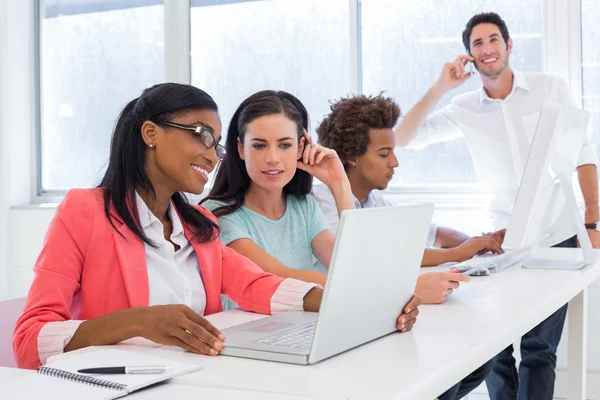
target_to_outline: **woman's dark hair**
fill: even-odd
[[[487,23],[496,25],[499,29],[505,43],[508,43],[509,38],[510,38],[508,29],[506,24],[504,20],[496,13],[492,12],[486,13],[481,13],[474,16],[468,21],[462,34],[462,38],[463,44],[468,53],[471,54],[470,45],[470,40],[471,34],[473,30],[477,25]]]
[[[135,198],[135,191],[139,188],[155,196],[154,188],[145,170],[146,143],[142,140],[141,127],[144,122],[151,121],[155,123],[168,122],[173,118],[192,110],[205,109],[218,111],[218,107],[210,95],[194,86],[173,83],[163,83],[145,89],[140,97],[129,102],[120,114],[112,136],[109,161],[105,175],[98,187],[103,189],[105,214],[116,231],[114,219],[119,218],[138,237],[150,245],[154,245],[142,230]],[[171,197],[184,225],[193,232],[193,238],[201,242],[206,242],[212,239],[218,226],[190,205],[182,193],[178,192]],[[111,206],[116,215],[111,211]]]
[[[298,140],[302,139],[304,129],[308,130],[308,114],[306,109],[303,105],[295,96],[283,91],[266,90],[254,94],[242,102],[235,112],[229,125],[226,143],[227,156],[220,166],[210,193],[202,202],[209,200],[216,200],[229,202],[234,201],[230,204],[213,209],[213,215],[221,216],[233,213],[243,205],[246,194],[250,187],[251,181],[244,162],[239,156],[237,145],[238,137],[243,144],[247,125],[256,119],[267,115],[283,114],[297,125]],[[283,193],[301,196],[309,194],[312,188],[312,176],[303,170],[297,169],[293,178],[283,189]]]

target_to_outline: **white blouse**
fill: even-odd
[[[156,247],[145,243],[145,251],[148,271],[149,289],[149,306],[171,304],[184,304],[200,315],[204,315],[206,304],[206,294],[203,283],[198,259],[192,245],[185,236],[182,224],[177,213],[171,204],[168,209],[168,214],[173,229],[170,238],[172,242],[179,246],[178,251],[164,236],[163,225],[160,221],[150,210],[140,196],[136,192],[136,201],[142,229],[144,233]]]

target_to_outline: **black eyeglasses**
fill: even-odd
[[[226,154],[226,149],[221,144],[217,143],[212,133],[207,129],[201,126],[196,126],[176,123],[170,122],[160,122],[159,124],[173,127],[193,132],[194,136],[200,139],[204,145],[208,148],[214,147],[216,151],[217,158],[221,161],[225,158]]]

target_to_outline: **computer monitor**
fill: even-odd
[[[548,243],[548,239],[560,237],[562,232],[557,231],[557,225],[566,226],[558,221],[568,219],[574,228],[567,235],[575,231],[583,249],[582,257],[576,260],[528,259],[523,264],[523,268],[578,269],[594,261],[595,256],[573,193],[572,180],[589,122],[589,112],[555,103],[547,102],[541,111],[513,209],[505,237],[504,248],[519,249],[531,246],[546,246],[553,243]],[[562,240],[568,239],[563,235]]]

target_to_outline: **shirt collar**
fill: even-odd
[[[179,215],[176,210],[174,206],[172,200],[169,205],[168,210],[169,216],[173,226],[173,235],[179,235],[184,233],[184,231]]]
[[[353,198],[355,205],[356,209],[365,208],[372,208],[376,207],[376,203],[373,197],[372,193],[370,193],[367,198],[364,204],[364,205],[361,206],[360,202],[353,194]]]
[[[157,222],[162,225],[160,221],[151,211],[136,190],[136,204],[138,211],[141,226],[143,230],[144,230],[153,224]],[[171,221],[173,225],[173,230],[172,235],[177,235],[183,233],[183,227],[180,219],[178,214],[175,209],[172,202],[170,202],[167,212]]]
[[[513,87],[510,93],[507,97],[508,98],[514,93],[517,88],[525,90],[530,92],[530,89],[526,78],[524,74],[516,70],[512,70],[513,74]],[[489,97],[485,89],[482,84],[480,91],[480,103],[483,103],[485,101],[493,102],[494,101],[499,101],[499,99],[493,99]]]

